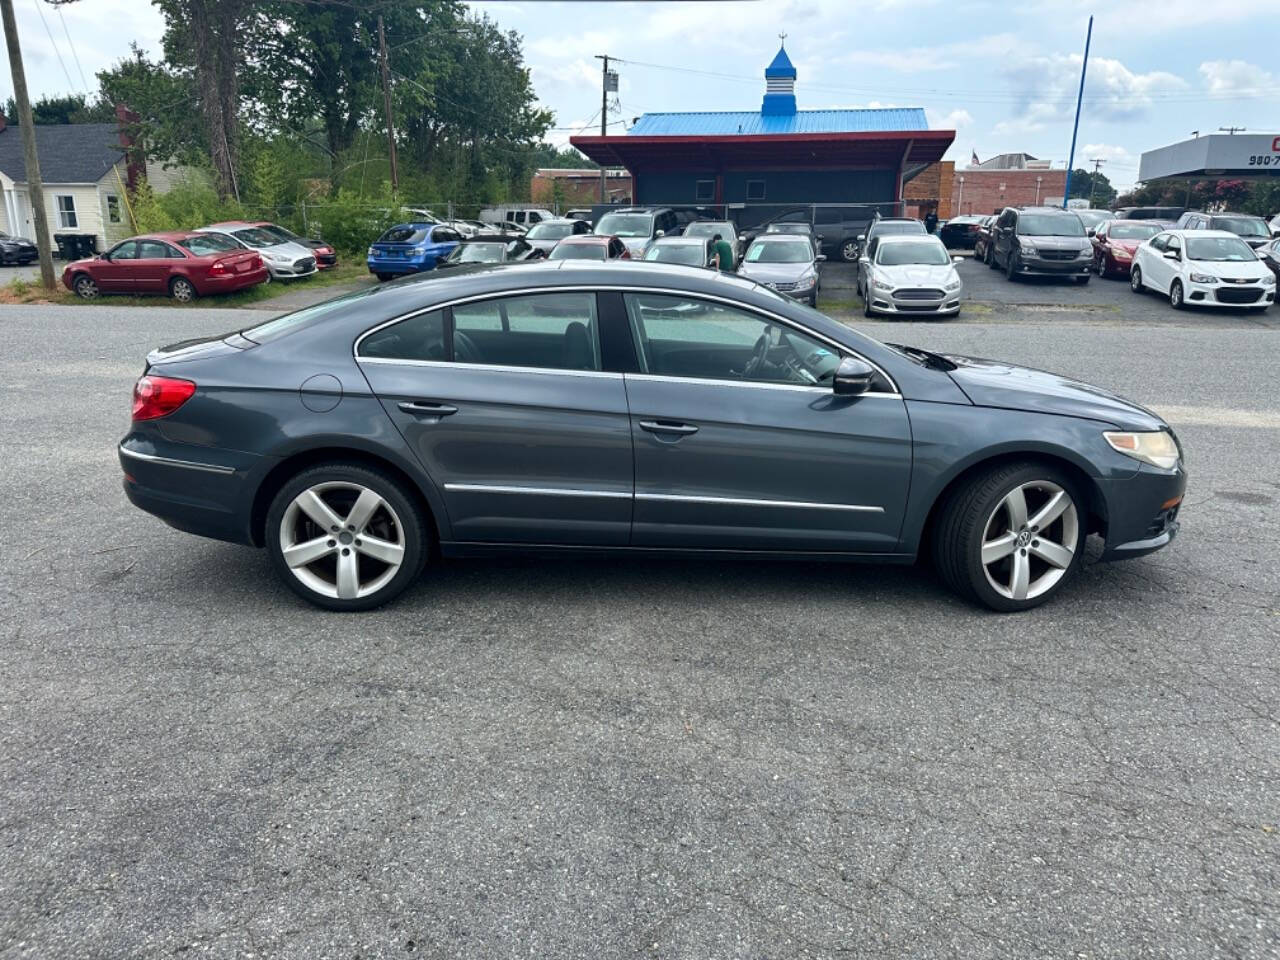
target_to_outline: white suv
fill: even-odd
[[[1157,234],[1137,248],[1130,276],[1132,290],[1137,294],[1149,289],[1167,295],[1174,309],[1182,309],[1186,304],[1209,306],[1241,306],[1261,310],[1267,309],[1275,300],[1276,278],[1251,247],[1236,234],[1220,230],[1173,230]]]

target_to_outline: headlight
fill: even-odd
[[[1268,272],[1268,273],[1264,275],[1262,282],[1264,286],[1269,285],[1273,285],[1276,283],[1276,279],[1275,275]]]
[[[1089,248],[1084,248],[1077,251],[1077,258],[1088,258],[1092,257],[1092,247],[1087,247]]]
[[[1207,284],[1214,284],[1218,282],[1218,278],[1211,275],[1198,273],[1191,273],[1189,277],[1190,281],[1194,283]]]
[[[1167,431],[1141,432],[1109,432],[1104,432],[1104,437],[1112,448],[1121,453],[1163,469],[1171,469],[1175,467],[1179,459],[1178,447],[1171,433]]]
[[[1019,246],[1020,253],[1030,256],[1034,256],[1037,254],[1037,250],[1034,246],[1020,241]]]
[[[796,284],[800,287],[809,287],[814,285],[816,281],[816,276],[812,274],[802,276]]]
[[[893,292],[894,286],[888,279],[881,275],[873,273],[871,277],[872,285],[886,292]]]
[[[945,285],[944,289],[947,291],[958,291],[962,285],[961,281],[958,277]]]
[[[1114,248],[1112,251],[1112,255],[1117,259],[1127,260],[1132,259],[1133,254],[1124,248]]]

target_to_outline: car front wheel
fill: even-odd
[[[86,275],[81,275],[74,282],[74,289],[77,295],[83,299],[89,300],[96,299],[99,295],[100,291],[98,286],[92,278]]]
[[[1184,305],[1184,295],[1181,281],[1175,279],[1171,285],[1170,289],[1169,298],[1171,307],[1176,310],[1181,310]]]
[[[1139,294],[1144,292],[1141,269],[1136,265],[1131,267],[1130,282],[1131,291]]]
[[[951,496],[942,508],[933,533],[934,561],[943,580],[960,595],[1003,613],[1025,610],[1047,601],[1065,586],[1081,566],[1086,528],[1083,496],[1067,473],[1051,466],[1028,462],[1000,466],[978,474]]]
[[[380,606],[402,593],[420,574],[428,552],[428,527],[415,497],[390,475],[358,464],[333,463],[304,470],[283,486],[273,499],[267,515],[266,540],[274,566],[289,587],[315,605],[335,611],[360,611]]]

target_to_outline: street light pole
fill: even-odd
[[[602,98],[600,116],[601,128],[600,133],[602,137],[607,135],[607,106],[609,70],[609,55],[597,55],[597,58],[602,60],[602,87],[601,94]],[[599,194],[599,200],[602,205],[607,202],[606,197],[607,192],[605,167],[601,164],[600,171]]]
[[[56,285],[39,161],[35,138],[34,126],[12,0],[0,0],[0,16],[5,34],[23,147],[29,201],[35,230],[43,289],[52,291]],[[10,227],[17,230],[16,223]]]

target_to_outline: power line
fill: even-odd
[[[74,89],[74,85],[53,35],[45,17],[41,6],[39,0],[32,0],[34,5],[45,29],[57,58],[67,81],[68,88]]]
[[[61,6],[58,6],[57,10],[67,41],[79,73],[83,89],[87,96],[89,93],[89,86],[84,74],[81,62],[69,32]]]

